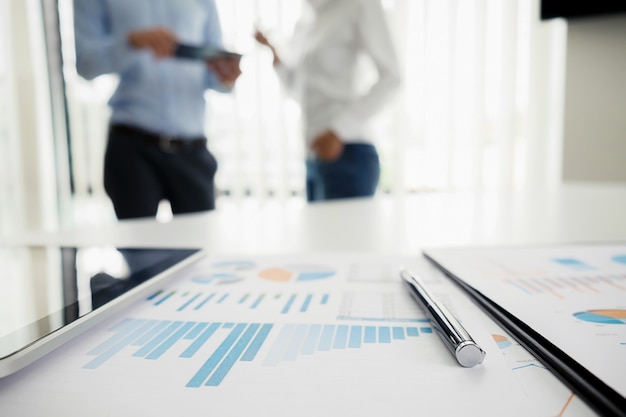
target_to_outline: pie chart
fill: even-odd
[[[578,319],[583,321],[588,322],[599,324],[626,324],[626,310],[616,309],[600,309],[596,310],[589,310],[581,312],[575,313],[574,316]]]
[[[315,281],[329,278],[335,275],[336,271],[331,268],[317,265],[293,265],[282,267],[271,267],[261,270],[258,275],[261,279],[277,282],[289,282],[293,281],[300,282]]]
[[[617,255],[611,258],[615,262],[623,264],[626,264],[626,255]]]
[[[238,282],[243,280],[245,277],[243,273],[253,269],[256,267],[256,263],[249,261],[221,261],[223,262],[218,262],[212,265],[212,271],[192,278],[192,282],[199,284],[209,284],[213,283],[220,284],[225,284]]]
[[[497,334],[492,334],[492,336],[498,347],[498,348],[503,349],[504,349],[513,345],[512,344],[510,340],[505,336]]]

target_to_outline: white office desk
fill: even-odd
[[[0,242],[17,243],[108,244],[138,246],[202,247],[215,254],[230,254],[234,253],[259,254],[345,251],[405,254],[418,254],[423,247],[458,245],[493,245],[610,241],[626,240],[626,184],[610,184],[584,185],[566,185],[556,189],[524,191],[500,191],[433,193],[414,194],[404,197],[380,196],[373,199],[360,199],[308,204],[298,201],[260,203],[253,201],[238,204],[222,202],[214,212],[178,216],[168,223],[159,223],[154,220],[132,220],[49,232],[31,231],[3,237]]]
[[[180,216],[167,223],[159,223],[153,220],[136,220],[47,232],[32,231],[3,237],[1,243],[85,245],[98,244],[147,247],[200,247],[215,255],[243,254],[264,255],[342,252],[418,256],[422,248],[440,246],[533,244],[548,243],[623,241],[626,237],[626,185],[572,185],[550,190],[491,192],[427,193],[398,198],[382,196],[371,199],[321,203],[308,205],[300,201],[281,203],[264,203],[246,202],[240,205],[222,202],[214,212]],[[27,369],[25,379],[37,386],[45,385],[49,377],[37,373],[38,363]],[[10,394],[28,397],[31,393],[19,391],[20,377],[15,384],[11,380],[1,385]],[[262,397],[258,415],[270,415],[273,402]],[[579,415],[589,415],[583,404],[567,409]],[[129,410],[139,408],[132,398],[127,398]],[[54,358],[46,364],[47,369],[55,369]],[[178,400],[172,400],[166,404],[177,409]],[[89,397],[98,402],[97,393],[90,393]],[[385,415],[373,410],[367,415]],[[551,395],[550,384],[543,395]],[[81,403],[82,409],[96,409]],[[59,406],[59,410],[67,410],[67,406]],[[559,387],[560,395],[566,389]]]

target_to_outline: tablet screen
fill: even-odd
[[[116,248],[103,246],[91,247],[16,246],[0,246],[0,361],[6,361],[26,348],[31,348],[50,335],[77,321],[84,320],[93,312],[106,309],[107,305],[141,285],[147,286],[150,280],[200,251],[195,249]],[[2,374],[11,373],[5,370]]]

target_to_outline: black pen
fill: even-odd
[[[472,338],[466,330],[447,308],[443,304],[436,301],[427,291],[417,276],[402,268],[400,275],[407,286],[412,296],[426,313],[436,331],[440,336],[449,350],[452,352],[459,364],[465,367],[472,367],[481,363],[485,357],[486,353]]]

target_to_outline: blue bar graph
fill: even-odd
[[[272,324],[264,324],[261,328],[244,353],[241,359],[243,361],[253,361],[255,358],[259,350],[265,341],[271,330],[273,326]]]
[[[196,322],[188,322],[183,325],[172,335],[146,356],[146,359],[150,359],[153,360],[158,359],[162,355],[186,334],[195,326]]]
[[[333,348],[336,349],[343,349],[346,347],[348,334],[349,326],[345,325],[339,325],[338,327],[337,325],[337,330],[333,344]]]
[[[364,342],[367,343],[376,343],[376,327],[374,326],[366,326],[365,329],[365,335]]]
[[[351,348],[360,348],[361,346],[362,334],[362,326],[351,326],[350,331],[350,335],[348,347]]]
[[[315,351],[319,338],[321,333],[322,327],[321,325],[311,325],[308,334],[306,338],[302,349],[301,354],[308,355],[312,355]]]
[[[254,302],[251,306],[250,308],[252,309],[256,309],[258,307],[265,297],[265,294],[261,294]]]
[[[201,293],[198,293],[189,300],[182,305],[182,306],[177,309],[177,311],[182,311],[195,301],[197,299],[201,296]]]
[[[179,357],[186,358],[191,358],[217,330],[221,325],[221,323],[213,323],[200,334],[194,341]]]
[[[412,340],[421,333],[432,333],[432,329],[428,327],[418,328],[413,326],[405,327],[346,325],[294,324],[285,324],[281,331],[264,363],[265,366],[276,366],[282,362],[294,362],[298,356],[308,356],[318,353],[326,353],[332,351],[349,351],[353,349],[361,349],[373,344],[387,345],[395,343],[400,343]]]
[[[154,303],[155,306],[161,305],[162,304],[167,300],[173,296],[176,292],[177,291],[172,291]]]
[[[409,327],[406,329],[406,333],[408,337],[414,337],[419,335],[419,332],[417,328],[413,327]]]
[[[213,292],[209,294],[203,292],[175,291],[159,290],[146,299],[154,307],[180,312],[191,310],[198,311],[205,309],[215,308],[219,305],[237,306],[242,309],[271,311],[286,315],[306,314],[318,311],[328,305],[329,294],[298,293],[288,294],[275,293],[270,295],[266,293],[249,293]]]
[[[306,296],[305,300],[302,305],[300,309],[301,312],[306,312],[310,304],[313,297],[311,294],[310,294]]]
[[[165,357],[187,360],[204,355],[208,356],[184,386],[191,388],[219,386],[238,362],[254,362],[276,325],[269,323],[234,323],[131,319],[125,319],[108,329],[112,335],[86,354],[90,359],[82,368],[92,370],[104,365],[126,349],[128,356],[134,360],[146,360],[157,362]],[[294,362],[301,356],[334,351],[348,352],[354,349],[362,349],[375,344],[390,344],[410,340],[421,334],[432,334],[432,327],[416,327],[334,324],[287,323],[283,325],[263,361],[263,366],[276,366],[282,362]]]
[[[379,335],[378,343],[390,343],[391,341],[390,332],[390,328],[385,326],[383,327],[379,327],[378,331]]]
[[[212,293],[201,302],[194,308],[194,310],[198,310],[201,308],[212,299],[215,295],[215,293]]]
[[[185,335],[184,339],[191,340],[195,339],[206,327],[209,324],[206,322],[201,322],[203,323],[198,323],[190,332]]]
[[[287,314],[289,311],[297,296],[295,295],[297,294],[293,294],[288,300],[281,312],[281,314]]]
[[[405,338],[404,328],[402,327],[395,326],[392,328],[393,334],[393,338],[397,340],[400,340]]]
[[[253,338],[260,326],[261,325],[256,323],[248,326],[245,332],[230,351],[214,372],[210,376],[205,385],[208,386],[218,386],[232,368],[235,363],[240,357]],[[233,331],[233,334],[237,334],[236,332],[239,327],[245,327],[245,324],[238,324]]]
[[[163,293],[163,290],[160,290],[158,291],[147,298],[148,301],[150,301],[154,299],[159,296],[159,295]]]
[[[204,364],[186,385],[188,387],[200,387],[209,377],[217,366],[234,344],[245,328],[247,324],[241,323],[234,328],[206,362]]]

